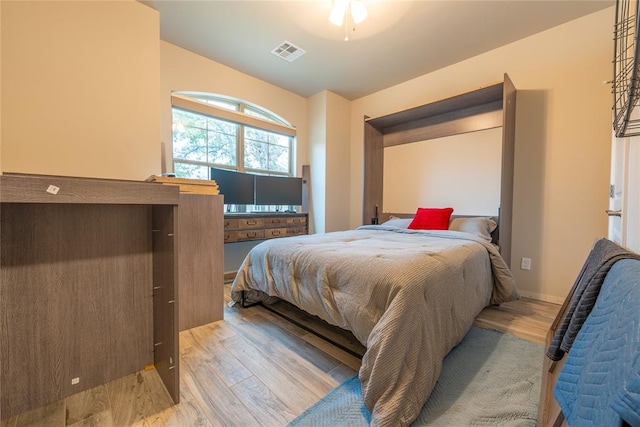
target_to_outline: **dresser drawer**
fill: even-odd
[[[225,229],[224,234],[224,243],[236,242],[238,239],[238,232],[236,231],[226,231]]]
[[[290,227],[286,229],[287,231],[286,236],[294,236],[303,235],[307,234],[307,228],[305,227]]]
[[[287,228],[266,228],[264,231],[264,238],[267,239],[273,238],[286,237],[287,235]]]
[[[254,230],[238,230],[237,233],[237,241],[253,240],[260,239],[264,239],[265,231],[264,229],[256,229]]]
[[[307,218],[304,216],[301,217],[285,218],[287,220],[287,224],[292,225],[306,225],[307,221]]]
[[[264,226],[267,227],[286,227],[289,218],[281,217],[267,217],[265,218],[264,219]]]
[[[233,229],[238,228],[238,219],[229,218],[225,218],[224,221],[224,229]]]
[[[264,219],[262,218],[240,218],[242,219],[237,219],[238,223],[237,227],[241,229],[246,228],[260,228],[264,227]]]

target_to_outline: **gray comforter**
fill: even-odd
[[[365,404],[371,412],[371,424],[375,426],[406,426],[414,420],[432,391],[441,370],[443,358],[466,334],[478,313],[489,304],[498,304],[518,297],[513,278],[510,271],[493,245],[470,234],[452,231],[418,231],[378,225],[360,227],[356,230],[269,240],[254,247],[244,261],[231,288],[231,298],[238,302],[242,290],[259,290],[250,294],[251,298],[279,297],[332,324],[351,331],[367,349],[359,372]]]

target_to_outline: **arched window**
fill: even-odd
[[[172,95],[173,133],[173,154],[174,172],[177,177],[190,178],[209,179],[209,167],[219,167],[237,171],[280,176],[293,176],[295,169],[294,147],[296,132],[294,127],[275,114],[261,107],[242,101],[218,95],[189,92],[177,92]]]

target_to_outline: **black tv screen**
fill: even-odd
[[[255,175],[255,205],[302,205],[302,178]]]
[[[224,196],[224,204],[245,204],[254,205],[254,175],[217,168],[210,168],[210,179],[215,180],[218,185],[220,193]]]

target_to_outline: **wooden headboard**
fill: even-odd
[[[500,204],[498,214],[498,233],[500,237],[500,251],[508,266],[511,259],[511,240],[513,201],[516,89],[506,73],[503,82],[449,98],[376,118],[364,118],[364,176],[363,199],[363,224],[369,224],[379,207],[383,208],[383,182],[384,148],[393,146],[499,127],[502,127],[502,150],[500,196]]]

